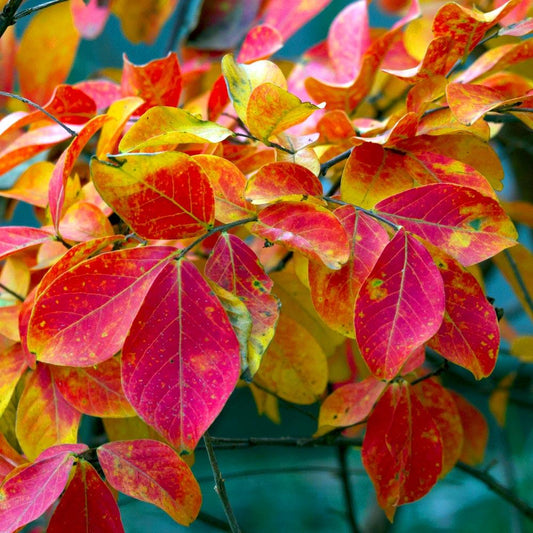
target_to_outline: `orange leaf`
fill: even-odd
[[[7,350],[3,352],[0,358],[0,417],[1,417],[9,403],[16,386],[20,378],[28,366],[21,349],[20,344],[15,344]]]
[[[70,72],[78,46],[79,34],[73,23],[69,4],[58,4],[42,10],[32,16],[30,22],[25,30],[20,43],[16,59],[21,93],[29,99],[39,104],[43,104],[49,99],[57,85],[64,82]]]

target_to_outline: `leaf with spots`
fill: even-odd
[[[213,224],[215,213],[214,193],[208,177],[199,164],[191,157],[183,153],[173,152],[161,152],[153,154],[132,154],[125,157],[118,166],[96,159],[91,160],[91,175],[95,186],[102,197],[131,228],[135,232],[147,239],[176,239],[196,236],[207,232]]]
[[[51,448],[49,455],[39,458],[33,463],[20,468],[12,473],[0,486],[0,522],[3,532],[12,532],[36,519],[48,509],[60,495],[67,483],[71,469],[76,459],[73,453],[79,453],[88,447],[79,444],[77,450],[64,449],[59,447],[55,450]]]
[[[239,343],[221,304],[193,264],[185,261],[180,261],[168,265],[154,283],[133,323],[122,353],[122,374],[124,393],[141,418],[163,435],[172,445],[181,450],[192,451],[201,437],[219,413],[236,385],[240,371]]]
[[[398,506],[415,501],[423,497],[437,481],[442,469],[442,459],[443,449],[438,428],[427,410],[420,401],[411,386],[407,382],[392,383],[385,391],[377,403],[369,418],[362,448],[362,458],[363,464],[375,487],[378,502],[391,522]]]
[[[149,246],[104,253],[77,264],[53,280],[37,298],[30,320],[28,334],[28,346],[31,352],[35,353],[39,361],[60,365],[83,367],[95,365],[109,359],[121,349],[132,322],[152,283],[164,266],[176,252],[175,248],[163,246]]]
[[[123,533],[124,529],[120,517],[120,511],[115,498],[110,489],[100,477],[94,467],[88,461],[80,460],[74,468],[74,472],[51,518],[46,533],[63,533],[67,531],[71,533],[85,533],[89,532],[108,533]]]
[[[377,377],[383,379],[392,379],[398,373],[413,351],[429,340],[439,329],[444,313],[444,288],[442,278],[429,253],[416,239],[401,229],[386,246],[361,288],[355,302],[355,329],[356,337],[361,353],[371,372]]]
[[[517,236],[515,227],[497,200],[485,196],[473,189],[451,184],[431,184],[402,192],[380,202],[376,206],[376,210],[385,217],[444,250],[466,267],[491,257],[504,249],[515,245]]]
[[[443,321],[439,330],[429,342],[429,346],[438,352],[448,360],[471,371],[477,380],[491,375],[496,363],[500,338],[498,320],[494,308],[489,302],[476,278],[461,266],[458,262],[441,250],[435,247],[429,249],[439,269],[443,279],[445,292],[445,312]]]
[[[339,269],[349,258],[350,251],[348,239],[345,231],[340,222],[335,215],[325,208],[312,203],[287,201],[268,206],[261,211],[258,216],[258,222],[253,224],[251,231],[260,237],[284,246],[291,250],[299,252],[314,261],[322,261],[329,269]]]
[[[273,337],[279,314],[279,301],[274,295],[270,294],[273,284],[272,280],[265,272],[256,255],[241,239],[234,235],[222,234],[219,238],[206,264],[205,271],[206,276],[220,286],[235,295],[243,302],[250,313],[252,321],[252,328],[248,339],[245,360],[241,362],[242,370],[247,371],[247,375],[252,376],[256,373],[264,353]]]
[[[81,413],[65,401],[53,379],[49,367],[43,364],[38,364],[35,370],[31,372],[27,379],[17,407],[16,432],[18,441],[26,456],[30,459],[35,459],[41,452],[54,445],[61,444],[76,443]]]

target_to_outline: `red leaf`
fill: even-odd
[[[108,482],[116,489],[130,496],[156,505],[169,514],[174,520],[183,525],[189,525],[196,517],[200,509],[202,499],[199,486],[188,466],[176,453],[172,448],[161,442],[150,440],[134,440],[107,443],[99,447],[97,451],[99,460]]]
[[[247,359],[242,362],[242,370],[248,370],[249,374],[253,376],[257,370],[263,354],[271,341],[279,315],[279,304],[277,298],[269,293],[274,283],[265,272],[256,255],[243,241],[234,235],[222,234],[218,240],[205,266],[205,275],[226,290],[238,297],[246,306],[252,317],[252,328],[248,343]]]
[[[491,374],[495,366],[498,352],[500,337],[498,322],[495,310],[486,297],[482,288],[474,276],[467,271],[458,263],[441,250],[431,247],[431,253],[441,273],[444,283],[446,302],[446,308],[442,325],[434,337],[429,341],[429,345],[447,359],[471,371],[478,380]]]
[[[131,404],[142,418],[160,432],[171,444],[182,450],[192,451],[202,435],[219,413],[234,388],[239,376],[239,344],[221,305],[193,264],[183,261],[167,266],[154,283],[131,328],[122,352],[122,372],[124,391]]]
[[[61,453],[56,453],[47,458],[42,458],[15,473],[12,477],[8,478],[0,487],[0,522],[3,532],[10,533],[27,524],[37,518],[49,508],[62,492],[67,482],[71,468],[75,461],[75,457],[71,451],[66,450]]]
[[[364,421],[373,409],[375,403],[378,399],[386,386],[386,383],[373,377],[369,377],[362,381],[357,383],[350,383],[340,387],[337,389],[325,399],[320,408],[318,426],[346,427]]]
[[[78,88],[93,99],[96,103],[97,110],[103,110],[107,108],[115,101],[120,99],[122,95],[119,85],[108,80],[97,79],[95,80],[88,80],[77,83],[74,87]]]
[[[17,467],[27,462],[28,461],[11,446],[4,435],[0,433],[0,486],[5,477]]]
[[[86,460],[80,460],[75,468],[74,474],[67,486],[51,518],[46,533],[89,533],[120,533],[124,531],[118,506],[112,493],[93,467]]]
[[[20,445],[26,456],[33,459],[46,449],[57,444],[71,444],[76,442],[81,413],[75,409],[64,400],[52,378],[49,367],[42,364],[37,364],[35,371],[31,372],[26,382],[17,407],[16,434]]]
[[[158,246],[148,246],[105,253],[76,265],[53,281],[37,299],[29,325],[28,344],[31,351],[36,353],[38,360],[60,365],[77,366],[92,366],[108,359],[120,350],[134,318],[154,280],[176,250],[170,247]]]
[[[90,120],[79,132],[67,149],[64,151],[57,162],[50,181],[49,198],[50,213],[54,226],[57,232],[62,212],[65,196],[65,189],[67,180],[74,165],[82,150],[90,139],[103,125],[110,118],[105,115],[99,115]]]
[[[237,57],[237,61],[243,63],[267,58],[283,47],[283,37],[276,28],[263,24],[251,28],[248,32],[241,46],[239,53]]]
[[[50,367],[55,384],[67,402],[81,412],[90,416],[110,418],[135,416],[135,412],[125,397],[122,387],[120,365],[120,360],[114,357],[94,366],[83,368],[77,368],[54,365]]]
[[[4,259],[10,255],[24,249],[39,245],[52,239],[52,237],[49,232],[36,228],[20,226],[5,226],[0,228],[0,259]]]
[[[246,187],[246,199],[255,204],[271,203],[285,196],[296,195],[305,197],[310,196],[322,197],[323,189],[321,182],[311,171],[304,167],[295,163],[285,162],[276,162],[262,166],[257,173],[252,176],[248,181]]]
[[[353,206],[348,205],[337,208],[334,212],[347,232],[351,246],[351,253],[349,261],[338,270],[332,271],[320,263],[310,262],[308,269],[310,290],[314,306],[321,317],[331,328],[351,338],[355,338],[354,323],[354,309],[355,299],[361,287],[389,240],[388,234],[377,221],[364,213],[356,210]]]
[[[253,225],[251,231],[261,237],[285,246],[289,249],[299,252],[315,261],[322,261],[328,268],[339,269],[349,258],[349,244],[346,233],[339,221],[331,212],[324,208],[310,203],[300,202],[283,202],[268,206],[259,213],[258,222]]]
[[[121,89],[123,96],[139,96],[145,100],[145,104],[136,110],[136,114],[140,116],[149,108],[158,105],[175,107],[178,105],[181,93],[181,73],[177,56],[174,52],[170,52],[165,58],[154,60],[143,65],[135,65],[129,62],[125,54],[123,58],[124,63],[122,72]]]
[[[485,197],[473,189],[449,184],[431,184],[402,192],[382,201],[375,208],[387,218],[429,241],[436,246],[441,248],[454,257],[466,267],[491,257],[504,249],[514,245],[517,234],[513,224],[497,200]]]
[[[418,399],[411,386],[405,382],[391,384],[377,403],[369,418],[362,449],[362,458],[363,464],[375,487],[378,501],[389,519],[393,519],[397,506],[417,500],[424,496],[436,482],[442,468],[442,455],[443,451],[438,428],[427,411]]]
[[[91,160],[91,173],[94,184],[103,198],[130,226],[139,235],[148,239],[175,239],[196,236],[207,232],[214,222],[214,193],[208,177],[199,165],[188,155],[178,152],[162,152],[153,154],[131,154],[124,158],[123,163],[119,166],[95,159]]]
[[[365,281],[356,299],[355,308],[355,328],[356,336],[362,355],[370,370],[377,378],[392,379],[399,371],[412,352],[432,337],[438,330],[441,324],[444,311],[444,291],[442,279],[428,251],[418,241],[401,229],[384,249],[377,262]]]

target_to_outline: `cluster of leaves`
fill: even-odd
[[[278,399],[299,404],[321,403],[316,438],[332,433],[353,436],[365,429],[361,458],[389,520],[398,506],[419,499],[460,460],[472,465],[482,460],[488,430],[482,415],[460,395],[442,386],[425,360],[428,352],[469,370],[478,380],[493,373],[501,340],[497,314],[485,295],[476,265],[499,254],[496,262],[511,280],[530,315],[531,253],[518,244],[512,218],[531,224],[532,205],[498,201],[504,169],[489,142],[499,132],[501,116],[532,126],[533,81],[515,67],[533,56],[531,19],[525,18],[528,2],[490,3],[485,13],[452,2],[422,7],[414,0],[391,29],[370,29],[366,0],[354,1],[335,17],[326,40],[307,51],[300,62],[289,65],[268,60],[295,31],[330,2],[242,2],[236,51],[215,49],[216,35],[235,14],[223,12],[218,2],[205,2],[193,45],[138,66],[125,57],[122,71],[71,85],[64,84],[81,38],[96,38],[111,12],[120,18],[124,33],[135,42],[154,39],[178,2],[70,1],[37,12],[18,43],[10,26],[0,40],[4,113],[0,121],[0,174],[29,162],[12,187],[0,192],[3,197],[32,204],[42,227],[0,227],[1,288],[0,327],[0,531],[9,533],[39,517],[62,494],[47,531],[65,531],[83,516],[88,530],[122,531],[113,489],[160,506],[182,525],[194,521],[201,507],[201,491],[188,465],[191,455],[237,385],[250,387],[260,413],[279,420]],[[95,450],[76,442],[81,414],[102,418],[110,441]],[[515,343],[526,352],[532,338],[520,336]]]

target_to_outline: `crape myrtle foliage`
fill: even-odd
[[[386,5],[389,9],[404,9],[391,29],[369,28],[367,2],[354,1],[335,17],[326,40],[314,46],[294,65],[269,59],[297,29],[330,2],[265,1],[241,11],[243,33],[230,51],[205,36],[232,15],[217,10],[217,2],[205,2],[195,40],[210,50],[186,46],[141,66],[124,59],[122,70],[69,85],[65,84],[80,39],[97,37],[110,12],[119,17],[126,37],[135,42],[153,41],[178,2],[70,1],[34,13],[19,42],[10,26],[0,40],[3,91],[15,92],[37,106],[4,96],[0,131],[0,173],[5,173],[30,160],[3,197],[32,204],[42,227],[0,227],[1,286],[0,329],[0,532],[11,532],[42,515],[59,498],[47,531],[67,531],[84,521],[82,530],[123,531],[113,489],[159,506],[182,525],[194,521],[201,507],[201,491],[189,467],[192,452],[237,385],[250,387],[259,411],[278,421],[277,399],[300,404],[321,404],[316,437],[363,434],[361,457],[387,517],[392,521],[397,506],[422,498],[460,460],[472,465],[482,460],[488,432],[485,420],[463,397],[441,385],[425,354],[466,368],[478,379],[492,374],[501,342],[497,314],[485,294],[475,265],[494,256],[527,306],[528,294],[519,268],[531,262],[531,254],[519,244],[511,216],[531,221],[531,205],[499,201],[504,169],[490,142],[508,117],[532,127],[533,83],[519,67],[533,56],[528,1],[486,2],[486,12],[455,3]],[[102,418],[110,441],[93,450],[76,441],[81,414]],[[529,345],[527,337],[515,339],[518,346]]]

